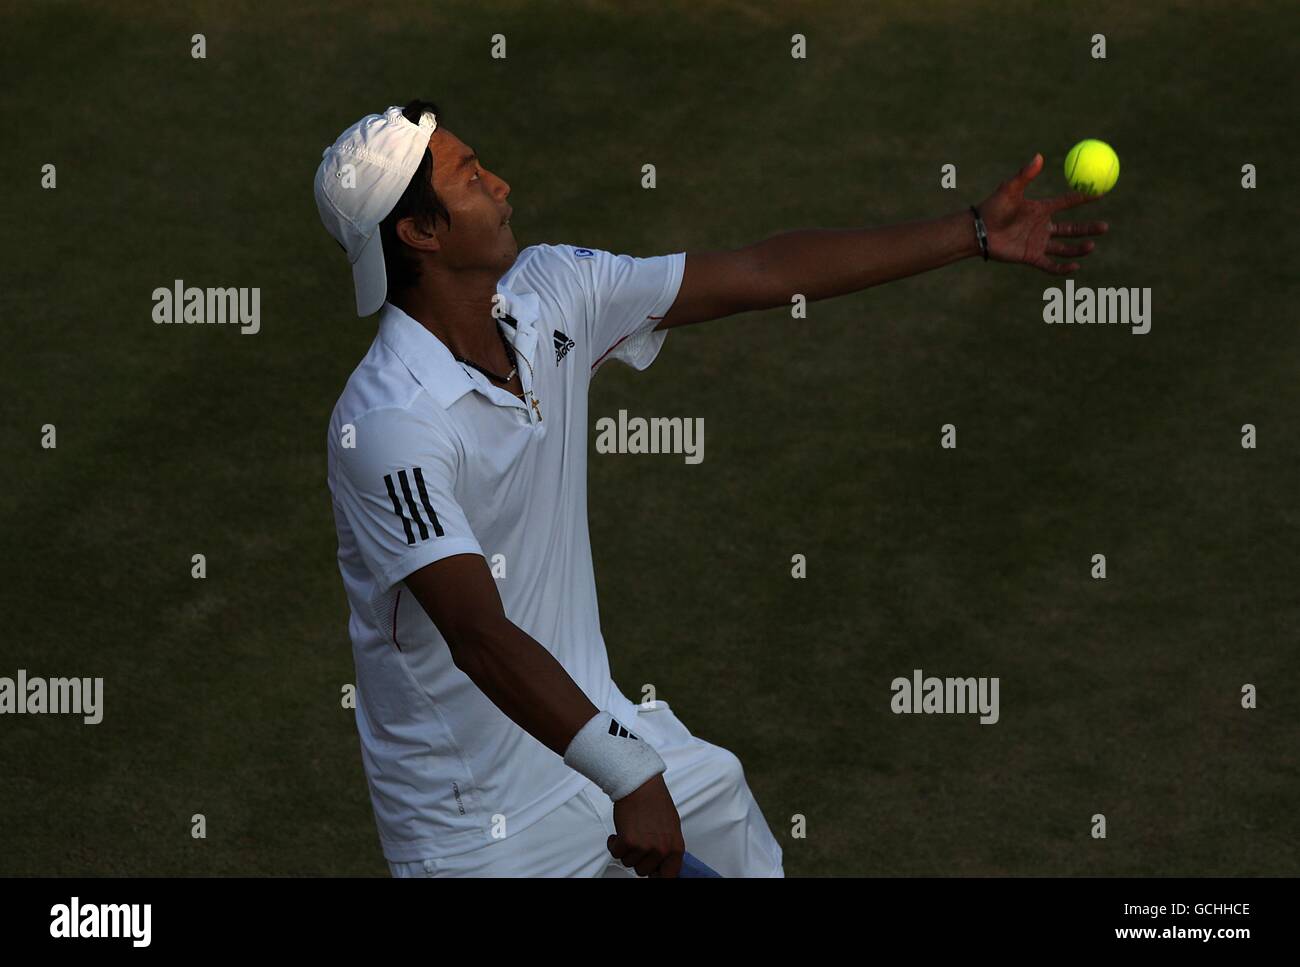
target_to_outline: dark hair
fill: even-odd
[[[432,230],[439,216],[450,226],[451,217],[432,187],[433,156],[427,147],[419,166],[393,209],[381,222],[379,228],[389,296],[416,286],[420,274],[419,261],[396,236],[396,225],[402,218],[412,217],[421,229]],[[402,116],[416,125],[426,111],[434,113],[441,127],[443,121],[436,104],[425,100],[413,100],[404,107]]]

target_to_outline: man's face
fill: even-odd
[[[518,244],[507,221],[512,211],[507,199],[511,189],[504,180],[488,171],[476,157],[474,151],[448,130],[440,127],[430,138],[430,148],[433,155],[433,183],[435,191],[451,216],[451,228],[439,218],[436,230],[440,245],[440,258],[451,268],[485,268],[505,270],[513,264],[518,254]]]

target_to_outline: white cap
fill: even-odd
[[[326,229],[344,248],[353,267],[358,316],[368,316],[381,309],[386,297],[385,263],[378,228],[381,221],[392,211],[418,168],[438,123],[434,114],[426,111],[416,126],[407,120],[398,106],[389,107],[383,115],[368,115],[342,133],[333,145],[325,149],[316,175],[314,190],[320,216]]]

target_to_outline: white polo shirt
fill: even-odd
[[[574,795],[588,781],[499,710],[452,661],[445,640],[401,580],[419,568],[447,556],[469,553],[504,562],[505,573],[496,580],[507,617],[550,651],[594,704],[627,724],[635,719],[636,706],[613,685],[600,626],[587,520],[588,384],[596,369],[613,358],[644,370],[658,354],[667,333],[651,331],[677,298],[686,254],[639,258],[565,245],[538,245],[524,249],[496,287],[516,324],[499,323],[516,352],[528,404],[456,361],[442,341],[391,303],[382,307],[377,336],[334,407],[328,434],[328,475],[338,536],[338,561],[351,610],[349,627],[357,676],[356,721],[384,857],[398,862],[457,854],[495,841],[493,827],[515,835]]]

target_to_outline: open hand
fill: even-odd
[[[1049,199],[1037,200],[1025,198],[1025,191],[1029,184],[1043,169],[1043,156],[1038,153],[1016,176],[1002,183],[978,208],[987,230],[990,259],[1030,265],[1049,273],[1068,274],[1080,268],[1078,261],[1056,262],[1048,256],[1075,259],[1085,257],[1096,247],[1092,240],[1073,243],[1061,239],[1105,234],[1110,226],[1104,221],[1082,222],[1057,222],[1052,219],[1057,213],[1097,199],[1103,196],[1071,192]]]

